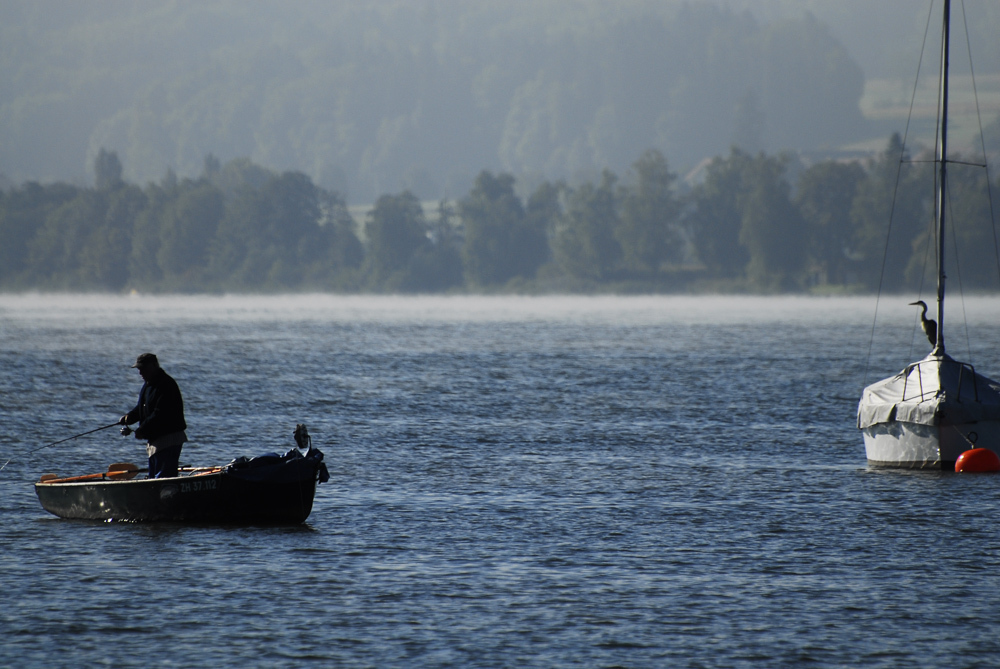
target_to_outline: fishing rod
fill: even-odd
[[[111,424],[100,427],[78,434],[41,446],[32,450],[31,452],[36,452],[43,449],[96,432],[120,425],[120,422],[116,422]],[[12,455],[0,468],[1,472],[13,458]]]

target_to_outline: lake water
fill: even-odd
[[[142,297],[0,295],[0,459],[1,577],[0,666],[715,667],[994,667],[1000,665],[1000,476],[878,471],[868,468],[854,415],[862,387],[928,352],[908,297],[882,298],[874,331],[875,299],[671,297],[598,298]],[[40,475],[100,472],[111,462],[146,462],[140,443],[111,429],[45,448],[51,442],[112,422],[133,404],[141,381],[129,364],[150,349],[183,388],[189,430],[181,463],[204,465],[292,447],[295,423],[307,423],[331,470],[305,526],[288,528],[202,527],[64,521],[43,512],[31,487]],[[1000,378],[1000,300],[981,298],[950,302],[948,351]]]

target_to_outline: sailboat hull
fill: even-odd
[[[976,446],[985,446],[996,450],[1000,440],[1000,422],[986,421],[961,425],[928,425],[899,421],[894,421],[866,427],[862,430],[869,466],[912,469],[953,470],[957,459],[964,452]]]

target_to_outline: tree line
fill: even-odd
[[[321,188],[300,171],[275,172],[240,158],[224,164],[209,154],[199,179],[178,179],[173,172],[143,187],[123,181],[118,155],[101,149],[94,163],[95,187],[29,182],[0,191],[0,290],[212,292],[324,291],[418,293],[449,292],[845,292],[918,290],[933,281],[933,165],[905,154],[896,135],[881,154],[864,162],[823,161],[806,167],[790,155],[753,154],[737,148],[708,162],[694,186],[681,181],[658,150],[645,150],[622,178],[607,169],[595,180],[574,185],[546,180],[524,194],[511,174],[481,171],[466,196],[428,208],[410,191],[380,196],[358,223],[341,195]],[[983,171],[954,166],[949,177],[952,257],[960,260],[948,274],[970,289],[993,290],[997,285],[997,256],[989,188]]]
[[[524,0],[497,2],[378,0],[347,2],[246,3],[241,0],[155,3],[79,3],[12,0],[0,4],[0,85],[0,171],[17,184],[29,178],[75,179],[87,172],[101,146],[115,149],[138,184],[159,179],[168,165],[184,175],[198,175],[204,154],[251,157],[259,164],[301,168],[319,185],[361,202],[374,202],[382,193],[408,189],[422,199],[452,198],[471,189],[476,166],[491,165],[516,175],[598,175],[605,165],[621,172],[650,144],[666,152],[677,165],[690,165],[737,142],[748,148],[834,146],[869,138],[873,130],[858,109],[865,82],[862,70],[824,24],[810,15],[768,22],[709,2]]]

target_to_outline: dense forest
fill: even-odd
[[[914,74],[922,35],[930,34],[926,2],[846,0],[367,0],[173,0],[169,2],[9,0],[0,3],[0,281],[1,290],[458,292],[465,291],[852,291],[921,289],[935,264],[929,235],[934,174],[923,156],[906,156],[895,132],[905,132],[914,153],[933,141],[933,99],[922,100],[897,85]],[[994,160],[1000,145],[1000,42],[994,39],[1000,2],[961,2],[967,44],[955,50],[954,67],[973,53],[981,76],[975,111],[959,118],[950,146]],[[987,185],[981,171],[956,164],[951,174],[955,226],[948,275],[972,289],[995,289],[998,262]],[[857,55],[879,59],[875,99]],[[914,108],[914,126],[897,116],[903,99]]]
[[[888,134],[900,127],[872,129],[858,109],[866,77],[844,46],[816,16],[799,10],[763,22],[737,2],[681,2],[658,0],[505,0],[501,2],[445,0],[294,1],[192,0],[154,3],[111,0],[69,3],[58,0],[9,0],[0,6],[0,171],[11,185],[29,180],[83,182],[100,148],[116,151],[134,183],[157,180],[170,168],[182,177],[197,177],[206,152],[226,161],[243,156],[272,169],[303,171],[319,186],[342,193],[351,204],[372,202],[383,193],[409,190],[423,200],[456,199],[470,189],[479,168],[508,173],[533,187],[545,180],[598,181],[604,167],[623,174],[641,151],[654,146],[685,171],[736,143],[751,152],[827,148]],[[884,17],[882,7],[867,12]]]
[[[179,178],[172,172],[144,187],[125,182],[118,154],[101,149],[94,162],[94,187],[30,182],[0,192],[0,290],[185,292],[326,291],[355,292],[665,292],[676,291],[833,292],[928,289],[934,261],[932,248],[933,172],[930,161],[909,157],[895,135],[883,152],[867,162],[824,161],[806,166],[787,155],[753,154],[737,148],[710,161],[695,186],[683,185],[658,149],[644,150],[621,177],[607,168],[597,179],[572,186],[563,181],[539,183],[522,199],[512,174],[483,170],[465,196],[427,207],[410,191],[381,195],[360,222],[353,218],[342,196],[321,187],[300,171],[275,172],[240,158],[223,163],[210,153],[198,178]],[[997,246],[984,170],[955,164],[950,172],[951,258],[960,261],[948,274],[969,290],[998,288]]]

